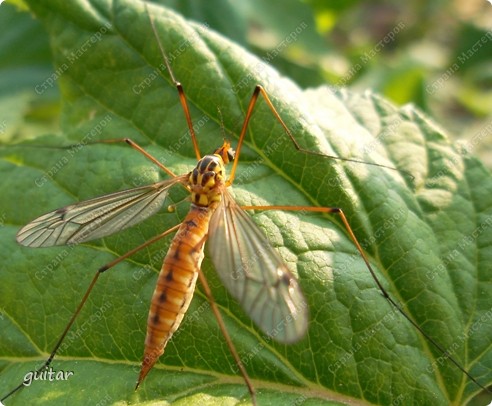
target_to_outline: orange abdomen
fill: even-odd
[[[137,385],[138,386],[162,354],[167,343],[179,326],[188,308],[192,298],[198,274],[204,254],[203,249],[207,237],[209,220],[214,210],[207,207],[200,207],[192,204],[190,211],[181,225],[173,240],[163,263],[152,299],[148,318],[147,333],[145,343],[144,357]]]

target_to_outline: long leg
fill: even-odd
[[[129,138],[115,138],[117,139],[112,139],[92,141],[64,146],[54,146],[32,145],[25,145],[24,147],[46,148],[49,149],[60,149],[64,150],[71,149],[78,149],[82,146],[100,144],[126,143],[135,150],[140,153],[144,156],[149,160],[155,164],[165,172],[172,177],[178,176],[175,174],[152,155],[146,151],[139,145],[135,142]]]
[[[196,136],[193,127],[193,125],[188,105],[184,90],[180,82],[175,78],[167,57],[166,53],[157,33],[157,30],[155,26],[154,21],[149,12],[146,3],[145,4],[146,12],[149,17],[150,23],[160,50],[163,59],[172,81],[174,85],[177,89],[181,105],[184,111],[185,117],[189,130],[197,160],[200,160],[202,156],[201,156]]]
[[[165,172],[172,177],[178,176],[175,174],[158,160],[135,142],[129,138],[120,138],[118,139],[113,139],[93,141],[84,145],[97,144],[104,144],[121,143],[125,143],[144,156],[149,160],[155,164]]]
[[[37,369],[36,373],[39,373],[49,366],[54,358],[58,350],[82,309],[87,301],[88,298],[100,275],[107,270],[111,268],[130,256],[170,234],[179,228],[180,224],[178,224],[149,240],[112,261],[99,268],[96,272],[83,297],[69,321],[48,358],[41,367]],[[8,393],[0,400],[2,402],[16,392],[24,387],[24,381]]]
[[[473,382],[486,391],[490,393],[490,390],[477,381],[474,377],[463,368],[459,362],[455,360],[441,344],[426,333],[402,308],[388,293],[379,280],[351,227],[342,209],[335,207],[292,206],[274,205],[270,206],[240,206],[245,210],[260,210],[264,211],[269,210],[296,211],[306,211],[339,215],[351,239],[356,247],[372,277],[385,299],[406,319],[435,347],[444,355]]]
[[[200,280],[210,304],[213,312],[218,323],[220,329],[222,333],[237,365],[245,382],[252,399],[252,403],[256,406],[256,398],[255,391],[253,385],[237,351],[227,330],[225,324],[218,308],[215,302],[213,295],[209,286],[206,278],[203,273],[201,269],[199,271],[199,276]]]
[[[227,183],[229,186],[233,183],[241,149],[254,108],[258,99],[261,94],[276,119],[281,125],[296,149],[301,152],[306,154],[344,161],[371,165],[393,170],[396,170],[403,173],[411,179],[413,179],[413,175],[407,172],[396,169],[396,168],[380,164],[354,159],[332,156],[319,152],[307,150],[301,147],[296,140],[289,129],[280,116],[273,104],[269,98],[267,93],[261,85],[256,85],[250,100],[247,111],[240,134],[238,144],[236,148],[236,156]]]

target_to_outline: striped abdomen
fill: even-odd
[[[192,204],[190,211],[181,225],[171,244],[163,263],[152,299],[148,320],[147,333],[145,344],[144,357],[137,385],[142,381],[158,359],[163,354],[165,346],[173,334],[178,328],[191,301],[201,263],[204,256],[203,249],[208,231],[209,220],[214,210],[208,207],[200,207]]]

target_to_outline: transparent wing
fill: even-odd
[[[175,184],[184,182],[187,176],[183,175],[172,179],[145,186],[113,193],[67,206],[48,213],[34,220],[22,228],[17,234],[17,241],[22,245],[32,247],[44,247],[75,244],[103,237],[134,225],[155,213],[159,210],[167,196],[170,188]]]
[[[210,223],[208,247],[212,260],[223,283],[234,297],[239,301],[244,309],[255,323],[268,335],[280,342],[291,343],[300,339],[306,331],[308,320],[308,310],[306,301],[296,280],[276,252],[269,244],[262,233],[247,213],[238,206],[228,192],[224,191],[220,204],[213,216]]]

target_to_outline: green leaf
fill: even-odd
[[[299,143],[306,149],[396,167],[399,171],[303,154],[296,150],[262,100],[257,105],[241,155],[233,191],[240,205],[282,204],[342,207],[384,286],[422,328],[452,354],[483,386],[492,384],[491,320],[492,186],[490,175],[477,160],[450,145],[443,131],[412,107],[397,108],[375,95],[317,89],[303,92],[228,40],[159,7],[149,6],[174,72],[185,88],[202,155],[222,144],[223,132],[236,143],[254,85],[260,82]],[[196,161],[177,93],[166,71],[161,72],[162,60],[142,3],[129,0],[101,1],[32,1],[27,2],[50,34],[56,72],[63,99],[62,136],[41,137],[37,145],[80,145],[73,149],[38,148],[25,144],[1,148],[0,170],[2,175],[0,277],[0,395],[4,395],[47,358],[98,268],[182,220],[188,205],[180,202],[175,213],[162,212],[138,226],[92,244],[36,250],[17,246],[14,237],[19,228],[39,215],[73,202],[164,178],[149,161],[125,145],[84,145],[91,141],[129,136],[176,173],[186,173]],[[234,342],[257,391],[259,404],[464,404],[480,389],[426,341],[382,296],[338,217],[271,211],[251,214],[299,279],[310,308],[310,326],[306,337],[295,345],[279,345],[261,334],[221,285],[208,258],[202,265]],[[66,381],[37,381],[9,398],[4,404],[112,404],[121,403],[232,404],[249,401],[248,392],[222,337],[200,286],[180,329],[168,345],[164,355],[137,392],[133,390],[140,366],[150,297],[169,241],[160,241],[103,274],[53,363],[54,371],[74,372]],[[178,203],[184,196],[178,189],[172,199]]]

